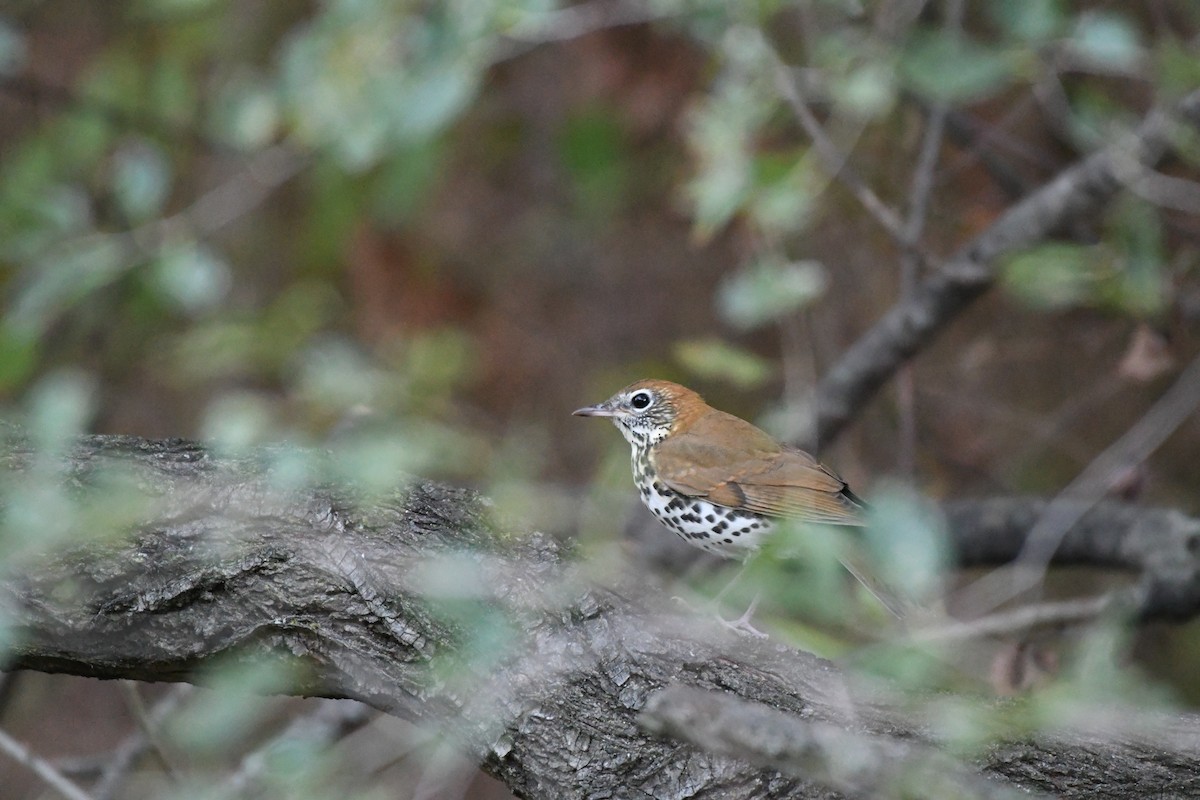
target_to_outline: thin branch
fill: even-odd
[[[1029,604],[1010,611],[1000,612],[971,620],[951,622],[912,630],[905,635],[905,640],[921,643],[954,641],[1021,634],[1036,628],[1073,625],[1094,620],[1114,609],[1136,607],[1141,605],[1142,592],[1136,588],[1128,592],[1116,592],[1087,598]]]
[[[54,790],[70,800],[93,800],[90,795],[66,777],[51,764],[8,735],[4,730],[0,729],[0,751],[30,770]]]
[[[139,729],[124,739],[106,760],[98,780],[91,790],[95,800],[106,800],[113,797],[137,760],[152,747],[156,747],[161,756],[163,750],[148,732],[158,730],[167,718],[176,710],[181,702],[192,693],[193,687],[186,683],[171,688],[144,715],[144,722],[139,719]],[[168,763],[164,756],[163,763]]]
[[[1167,175],[1148,168],[1131,160],[1126,160],[1120,164],[1118,176],[1129,191],[1157,206],[1191,214],[1200,214],[1200,183],[1190,180]]]
[[[936,167],[944,134],[948,107],[947,103],[937,103],[930,109],[910,187],[908,215],[904,222],[903,239],[905,246],[900,258],[900,292],[902,298],[908,298],[915,289],[920,265],[915,251],[924,229],[931,201]],[[912,364],[904,364],[897,376],[897,393],[899,424],[898,461],[900,474],[911,480],[915,474],[917,441],[915,380]],[[957,24],[961,23],[962,2],[956,0],[949,4],[951,18]]]
[[[826,444],[836,436],[906,360],[921,350],[954,318],[993,285],[997,262],[1001,257],[1036,244],[1055,231],[1110,199],[1121,187],[1118,162],[1125,159],[1147,166],[1157,162],[1168,149],[1173,126],[1181,120],[1200,127],[1200,89],[1183,99],[1173,109],[1152,111],[1137,129],[1071,167],[1017,204],[917,287],[913,295],[897,304],[844,354],[825,377],[819,389],[819,418],[815,438]]]
[[[981,578],[960,592],[959,599],[969,616],[980,615],[1041,584],[1055,552],[1068,532],[1087,512],[1104,498],[1117,472],[1144,461],[1192,414],[1200,403],[1200,358],[1197,358],[1158,401],[1122,436],[1092,461],[1047,507],[1028,534],[1017,558],[1011,565]]]
[[[326,749],[339,739],[366,724],[376,712],[364,704],[348,700],[324,700],[312,711],[301,715],[292,720],[282,732],[244,757],[236,770],[226,777],[218,796],[238,797],[246,795],[249,790],[254,789],[266,771],[272,754],[280,748],[298,742],[320,749]]]
[[[890,236],[903,246],[904,242],[904,225],[898,214],[880,198],[848,164],[848,158],[829,137],[804,98],[799,83],[793,75],[790,68],[771,50],[774,66],[776,86],[811,140],[828,173],[845,187]]]

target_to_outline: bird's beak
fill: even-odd
[[[605,403],[595,405],[581,408],[574,411],[573,415],[579,416],[600,417],[615,417],[615,412]]]

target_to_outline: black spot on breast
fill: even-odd
[[[726,521],[722,521],[713,526],[713,532],[718,535],[724,532],[728,529],[729,525]]]

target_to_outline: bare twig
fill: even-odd
[[[166,692],[144,715],[144,723],[139,719],[139,729],[124,739],[106,760],[98,780],[92,788],[93,800],[106,800],[114,796],[138,758],[155,744],[147,732],[157,730],[178,707],[181,701],[192,693],[193,686],[181,684]]]
[[[1068,169],[1009,210],[1001,218],[919,285],[913,295],[897,304],[844,354],[827,374],[820,387],[817,439],[825,443],[835,437],[901,364],[929,343],[948,323],[994,284],[996,261],[1003,256],[1039,242],[1055,230],[1108,200],[1120,187],[1118,160],[1127,159],[1146,166],[1157,162],[1168,149],[1172,127],[1181,119],[1200,126],[1200,89],[1185,98],[1171,110],[1154,110],[1137,129]]]
[[[160,736],[159,729],[168,714],[169,710],[174,708],[177,702],[173,700],[155,705],[154,714],[147,710],[138,689],[139,683],[131,681],[123,681],[122,686],[132,715],[149,749],[155,756],[172,782],[178,783],[179,771]],[[167,699],[171,698],[169,693]]]
[[[910,188],[908,210],[902,233],[904,248],[900,257],[900,290],[902,298],[907,299],[916,287],[919,264],[916,249],[924,229],[931,201],[935,171],[944,134],[948,105],[944,103],[937,103],[930,109]],[[905,364],[897,374],[897,396],[899,423],[898,461],[900,474],[911,479],[915,472],[917,443],[915,385],[912,364]],[[947,0],[947,27],[954,29],[961,28],[963,4],[961,0]]]
[[[1116,608],[1131,608],[1138,605],[1142,592],[1135,588],[1127,592],[1115,592],[1094,597],[1032,604],[970,620],[952,622],[912,630],[904,637],[910,642],[941,642],[1020,634],[1036,628],[1077,624],[1093,620]]]
[[[302,742],[315,748],[325,749],[340,738],[364,725],[375,712],[366,705],[350,700],[323,700],[313,711],[301,715],[292,720],[280,734],[244,757],[237,769],[224,779],[221,796],[242,796],[259,781],[267,769],[271,754],[282,746],[296,742]]]
[[[90,795],[65,776],[49,762],[35,754],[0,728],[0,750],[17,762],[29,769],[54,790],[70,800],[93,800]]]
[[[787,65],[782,62],[772,50],[777,87],[809,137],[829,174],[847,188],[863,207],[893,239],[902,244],[904,240],[904,225],[898,214],[876,194],[847,162],[848,158],[830,138],[802,95],[800,85]]]
[[[963,590],[959,598],[970,617],[984,613],[1040,584],[1055,552],[1065,535],[1092,507],[1103,500],[1116,472],[1145,460],[1193,413],[1200,401],[1200,357],[1185,370],[1174,384],[1124,435],[1092,461],[1047,507],[1028,534],[1020,553],[1012,565],[993,572]]]
[[[1154,205],[1191,214],[1200,214],[1200,183],[1187,179],[1166,175],[1131,160],[1126,160],[1119,164],[1118,176],[1130,191]]]

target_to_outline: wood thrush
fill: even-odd
[[[708,406],[696,392],[670,381],[648,379],[632,383],[602,403],[573,411],[574,415],[610,418],[632,447],[632,470],[644,505],[666,526],[690,544],[724,557],[744,557],[757,548],[779,517],[833,525],[862,526],[865,504],[849,489],[845,481],[806,452],[780,443],[749,422]],[[847,568],[873,592],[874,588],[858,570],[847,563]],[[737,626],[753,632],[747,622],[753,605]]]

